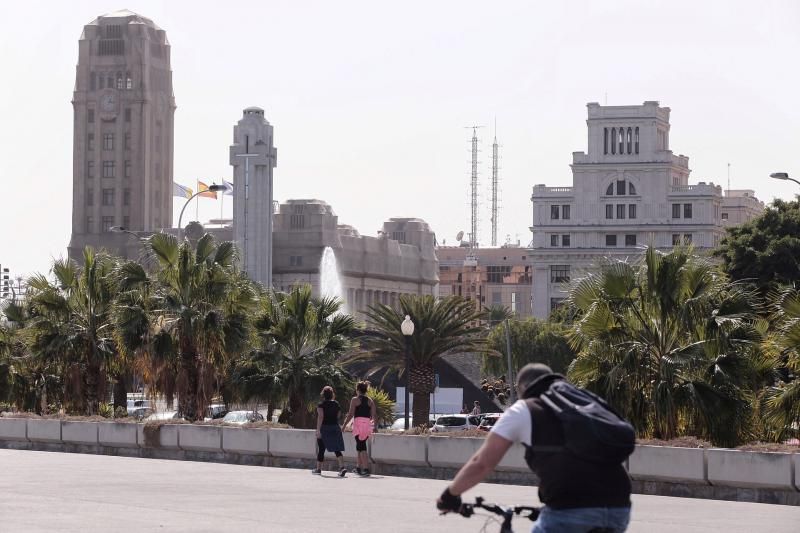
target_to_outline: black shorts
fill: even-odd
[[[367,440],[369,439],[361,440],[357,437],[355,437],[356,447],[356,451],[367,451]]]

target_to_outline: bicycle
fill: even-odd
[[[527,518],[533,522],[537,520],[541,508],[529,506],[502,507],[496,504],[486,504],[483,497],[476,497],[475,502],[471,504],[467,503],[462,503],[458,513],[467,518],[472,517],[475,513],[475,509],[482,509],[503,517],[503,521],[501,522],[500,533],[513,533],[512,526],[512,519],[516,516]],[[608,533],[612,531],[611,529],[597,527],[588,531],[588,533]],[[482,532],[486,531],[489,524],[493,517],[488,516],[486,522],[481,530]]]

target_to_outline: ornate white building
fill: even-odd
[[[648,100],[641,105],[627,106],[601,106],[596,103],[588,103],[588,151],[573,153],[573,187],[534,186],[531,199],[533,204],[532,247],[528,255],[533,267],[533,315],[544,319],[566,296],[567,282],[606,257],[624,258],[638,253],[649,243],[664,249],[683,243],[691,243],[697,250],[710,249],[718,245],[726,226],[743,222],[758,214],[764,208],[751,191],[732,191],[726,196],[720,186],[705,182],[689,185],[688,157],[673,154],[669,146],[670,109]]]

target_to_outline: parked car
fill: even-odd
[[[182,419],[182,418],[177,411],[166,411],[154,413],[146,417],[145,420],[148,421],[171,420],[174,419],[178,420]]]
[[[502,414],[503,413],[485,413],[482,418],[480,424],[478,428],[483,431],[489,431],[494,424],[495,424]]]
[[[154,413],[153,409],[146,407],[140,407],[133,410],[134,411],[128,410],[128,416],[133,418],[137,420],[141,420],[148,417]]]
[[[134,416],[135,411],[142,409],[148,409],[152,412],[153,411],[152,406],[150,400],[142,399],[127,399],[126,403],[128,416]]]
[[[229,411],[222,419],[223,423],[230,424],[236,424],[240,425],[264,420],[264,416],[256,411]]]
[[[224,418],[229,412],[224,404],[211,404],[206,409],[205,421],[218,419]]]
[[[475,429],[480,425],[480,421],[478,417],[473,415],[459,414],[452,414],[438,417],[434,425],[431,429],[431,432],[440,432],[463,431]]]
[[[391,431],[405,431],[405,420],[404,416],[395,415],[398,416],[388,429]],[[429,425],[433,425],[436,419],[436,415],[431,415],[429,418]],[[409,415],[409,428],[415,427],[413,420],[413,416]]]

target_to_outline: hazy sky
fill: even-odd
[[[319,197],[332,205],[341,223],[354,225],[362,234],[373,235],[390,216],[415,216],[428,220],[441,242],[453,243],[456,232],[469,229],[469,131],[463,127],[481,123],[480,207],[480,241],[488,245],[490,154],[495,117],[502,156],[500,235],[528,244],[533,184],[570,185],[571,152],[586,150],[586,102],[629,105],[655,99],[672,109],[671,149],[690,157],[691,182],[711,180],[724,186],[730,161],[732,188],[753,188],[764,201],[800,193],[798,185],[768,179],[769,172],[786,171],[800,178],[800,1],[725,1],[415,2],[280,2],[126,1],[127,5],[96,1],[0,1],[0,6],[0,182],[2,186],[0,263],[22,273],[48,269],[51,258],[64,255],[71,231],[73,90],[78,41],[83,25],[100,15],[126,7],[152,19],[166,31],[171,45],[176,112],[174,173],[177,181],[192,186],[197,178],[213,181],[232,176],[227,157],[233,126],[246,106],[261,106],[274,127],[279,158],[274,181],[276,199]],[[200,219],[219,216],[220,204],[200,198]]]

